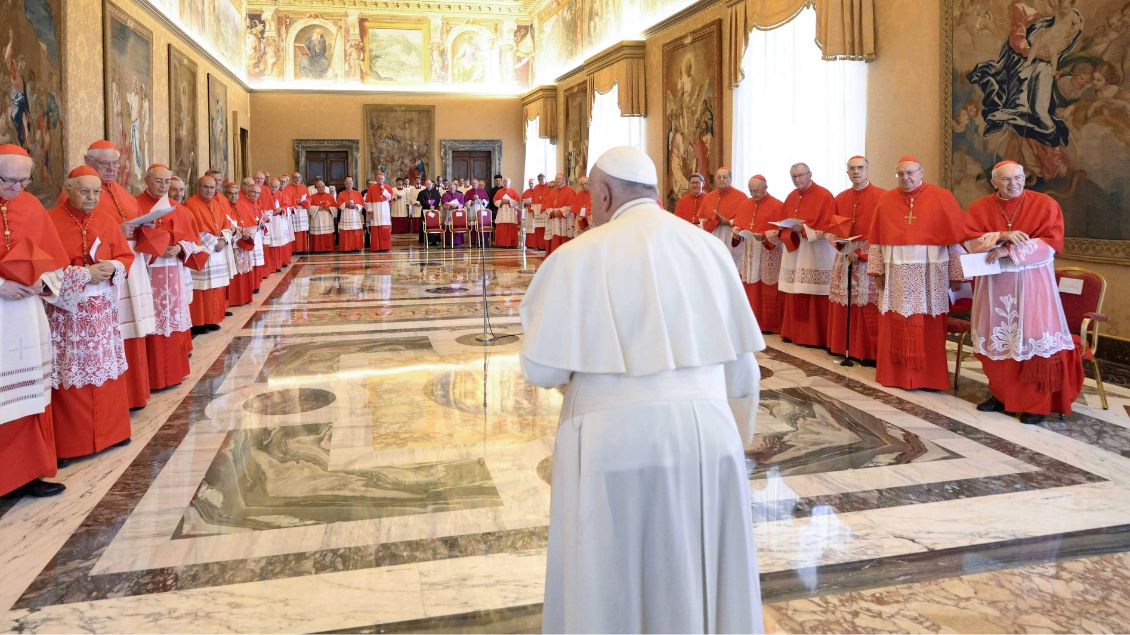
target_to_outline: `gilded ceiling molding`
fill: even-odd
[[[615,85],[619,85],[618,102],[622,116],[633,117],[645,117],[647,113],[646,102],[646,84],[645,41],[623,41],[606,49],[585,61],[584,67],[587,77],[590,106],[597,93],[606,93]]]
[[[539,138],[550,139],[552,143],[556,143],[557,133],[557,87],[553,85],[536,87],[522,96],[523,112],[523,122],[539,118]]]
[[[526,18],[530,15],[525,4],[518,0],[497,0],[485,2],[448,2],[436,0],[415,0],[407,1],[385,0],[286,0],[282,2],[247,2],[247,11],[264,10],[331,13],[349,11],[362,11],[368,14],[380,13],[385,14],[441,15],[445,17],[464,16],[482,17],[487,16]]]

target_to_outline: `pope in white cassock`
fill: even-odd
[[[759,632],[763,630],[747,471],[743,447],[752,440],[760,373],[753,354],[765,346],[731,257],[719,240],[657,206],[657,174],[653,161],[637,149],[618,146],[601,155],[590,174],[593,228],[560,248],[539,268],[520,307],[525,336],[520,362],[528,380],[544,388],[567,384],[555,446],[543,632]]]

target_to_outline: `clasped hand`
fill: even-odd
[[[100,262],[89,265],[86,268],[91,278],[90,283],[99,283],[110,279],[114,273],[115,269],[112,261],[100,261]]]

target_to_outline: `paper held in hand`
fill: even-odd
[[[756,241],[760,240],[757,235],[752,232],[748,230],[743,229],[738,232],[739,236],[744,239]]]
[[[771,221],[770,224],[785,229],[792,229],[802,225],[804,221],[798,218],[791,218],[787,219],[784,219],[780,221]]]
[[[863,236],[861,235],[850,236],[852,237],[838,238],[834,241],[838,244],[843,245],[850,243],[859,241]]]
[[[167,196],[164,196],[154,205],[150,212],[125,222],[128,226],[137,227],[154,222],[164,216],[174,211],[175,207],[170,201]]]
[[[978,277],[999,274],[1002,270],[1001,263],[999,259],[991,263],[987,262],[987,254],[983,252],[960,255],[960,260],[964,277]]]

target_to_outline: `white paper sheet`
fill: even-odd
[[[983,252],[981,253],[961,254],[960,259],[963,272],[966,277],[977,277],[997,274],[1002,272],[1001,264],[999,259],[991,263],[986,261],[987,254]]]

